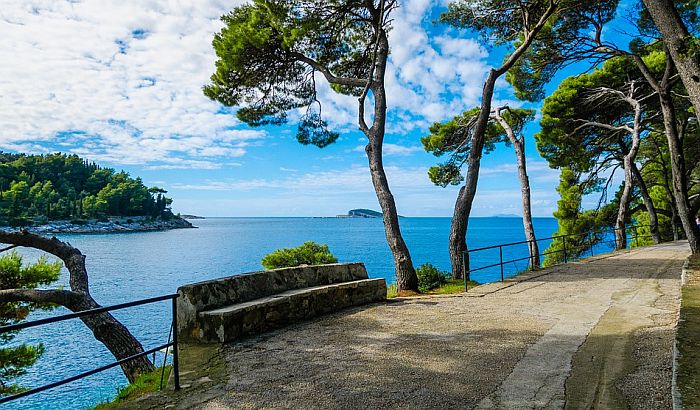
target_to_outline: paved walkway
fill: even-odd
[[[686,244],[660,245],[582,261],[532,274],[528,280],[485,285],[466,296],[401,300],[336,314],[224,347],[227,384],[214,384],[196,394],[182,392],[177,407],[213,409],[246,408],[469,408],[489,409],[578,408],[671,408],[671,370],[674,327],[677,320],[681,267],[689,252]]]

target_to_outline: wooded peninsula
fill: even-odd
[[[172,219],[174,216],[170,208],[173,200],[165,196],[166,190],[156,187],[146,187],[140,177],[133,178],[126,172],[103,167],[74,155],[61,154],[31,155],[0,152],[0,226],[17,226],[38,225],[57,220],[68,220],[79,224],[91,219],[106,221],[108,217],[149,217],[155,219]]]

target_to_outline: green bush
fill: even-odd
[[[301,265],[319,265],[323,264],[336,263],[337,259],[330,251],[327,245],[321,245],[311,241],[307,241],[301,246],[294,248],[287,248],[279,249],[263,257],[261,263],[264,268],[271,269],[300,266]]]
[[[431,264],[425,263],[417,268],[416,272],[418,279],[418,288],[420,293],[425,293],[430,290],[438,287],[446,283],[449,276],[448,272],[441,271]]]

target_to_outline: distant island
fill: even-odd
[[[382,218],[383,214],[379,212],[367,209],[355,209],[348,211],[347,215],[337,215],[336,218]]]
[[[205,217],[201,216],[194,215],[188,214],[180,214],[179,216],[184,219],[199,220],[206,219]]]
[[[133,178],[126,172],[103,167],[74,155],[61,154],[31,155],[19,153],[0,152],[0,225],[3,229],[24,228],[39,232],[101,232],[155,230],[193,227],[190,223],[171,212],[172,199],[164,195],[168,192],[160,187],[146,187],[140,178]]]

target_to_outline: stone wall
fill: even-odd
[[[363,263],[350,263],[296,267],[254,272],[181,286],[178,290],[178,334],[184,341],[221,342],[233,340],[244,335],[258,333],[311,317],[349,307],[383,300],[386,296],[386,285],[383,279],[369,279]]]

